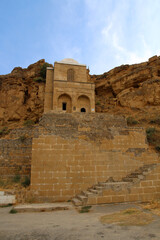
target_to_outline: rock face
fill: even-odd
[[[6,75],[0,75],[0,125],[6,125],[12,123],[18,122],[18,124],[23,121],[27,119],[31,119],[36,122],[43,113],[44,95],[44,89],[45,83],[40,83],[34,82],[35,78],[39,76],[41,67],[45,62],[45,60],[41,60],[31,65],[27,69],[23,69],[19,67],[14,68],[10,74]]]
[[[160,57],[155,56],[150,58],[148,62],[141,63],[141,64],[128,65],[124,65],[115,68],[108,72],[98,76],[95,75],[91,76],[91,79],[96,82],[96,87],[97,105],[101,105],[101,111],[105,110],[109,105],[115,105],[117,104],[123,107],[138,108],[142,108],[146,106],[155,106],[160,105]]]
[[[148,108],[153,109],[155,114],[160,108],[160,57],[154,56],[146,62],[132,65],[123,65],[115,68],[101,75],[89,75],[89,81],[96,83],[96,111],[101,112],[116,113],[116,111],[120,112],[123,114],[134,109],[144,110],[145,108],[148,113]],[[28,119],[37,122],[42,115],[44,110],[44,96],[45,84],[42,82],[38,83],[33,80],[40,76],[40,68],[45,62],[45,60],[41,60],[31,65],[26,70],[19,67],[14,68],[10,74],[6,75],[0,75],[0,126],[13,125],[19,125]]]

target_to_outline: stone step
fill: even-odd
[[[88,191],[82,191],[82,194],[86,196],[87,197],[93,197],[97,195],[92,192]]]
[[[81,202],[78,198],[74,198],[73,197],[72,202],[75,206],[82,206],[82,200]]]
[[[113,184],[113,182],[99,182],[99,184],[98,185],[103,187],[103,189],[110,189]]]
[[[77,198],[83,203],[87,202],[88,197],[87,197],[84,195],[77,195]]]
[[[141,167],[140,166],[139,170],[144,171],[150,171],[151,169],[150,165],[149,167],[145,166]]]
[[[4,191],[0,191],[0,196],[4,196],[5,194],[5,192]]]
[[[122,179],[124,180],[122,181],[127,182],[133,182],[131,183],[139,182],[141,180],[137,178],[135,178],[131,177],[133,178],[127,177],[126,177]]]
[[[144,177],[153,169],[157,166],[157,164],[154,164],[150,165],[146,165],[135,170],[135,172],[133,172],[127,176],[121,179],[123,180],[119,182],[115,182],[113,178],[112,181],[104,182],[98,182],[98,184],[94,185],[86,191],[81,191],[83,192],[71,201],[77,206],[79,206],[86,205],[88,201],[88,198],[95,197],[97,197],[97,195],[101,196],[103,191],[104,190],[111,189],[116,192],[120,191],[129,187],[131,187],[134,185],[132,184],[138,183],[142,180],[146,178]]]
[[[119,182],[99,182],[99,185],[104,187],[106,189],[107,188],[111,188],[118,185],[119,186],[123,186],[127,185],[126,181],[123,181]]]
[[[116,191],[121,191],[122,189],[126,189],[126,188],[128,185],[128,181],[124,182],[117,182],[113,184],[112,184],[111,188],[112,190],[118,192]]]
[[[91,188],[87,190],[95,194],[100,194],[102,191]]]
[[[129,176],[137,176],[142,174],[144,173],[140,171],[138,172],[134,172],[128,175]]]
[[[142,174],[140,175],[138,175],[138,179],[142,180],[146,177]]]
[[[95,184],[94,189],[97,190],[101,191],[106,188],[104,186],[96,185]]]
[[[133,173],[129,175],[128,174],[127,178],[133,178],[144,179],[144,175],[142,173],[140,174],[136,174],[136,175]],[[147,175],[146,173],[145,175]]]
[[[144,174],[145,176],[148,175],[149,172],[145,172],[147,171],[143,172],[143,176]]]
[[[33,203],[35,204],[21,204],[14,207],[14,209],[18,212],[48,212],[53,211],[66,210],[70,210],[68,209],[72,208],[71,203],[47,203],[37,204]]]

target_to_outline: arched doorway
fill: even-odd
[[[85,108],[81,108],[81,112],[86,112],[86,109]]]
[[[58,101],[58,110],[70,113],[72,112],[72,101],[71,97],[67,94],[63,94],[59,96]]]
[[[89,97],[88,97],[85,95],[81,95],[80,97],[79,95],[77,102],[77,106],[80,112],[90,112],[90,101]]]

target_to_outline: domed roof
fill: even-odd
[[[77,61],[71,58],[66,58],[62,60],[57,63],[67,64],[78,65],[84,65],[82,64],[81,64]]]
[[[66,58],[62,60],[61,59],[60,63],[73,64],[79,64],[78,61],[75,60],[71,58]]]

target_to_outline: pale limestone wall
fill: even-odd
[[[87,96],[90,102],[90,109],[87,108],[88,104],[88,102],[86,105],[84,101],[84,107],[89,110],[86,112],[95,112],[95,85],[90,83],[84,83],[70,82],[54,81],[54,87],[53,106],[53,110],[58,112],[62,112],[62,108],[58,103],[58,99],[61,95],[66,94],[68,94],[70,97],[72,101],[72,111],[70,112],[80,112],[80,108],[78,102],[78,98],[81,96]]]
[[[77,82],[87,82],[87,73],[86,66],[84,65],[80,65],[64,64],[55,62],[54,67],[54,80],[65,81],[67,81],[67,72],[69,69],[73,69],[74,71],[74,81]]]
[[[45,130],[45,134],[49,131],[51,135],[41,135],[38,139],[33,139],[32,154],[31,184],[31,188],[37,195],[38,201],[67,201],[83,190],[87,190],[87,188],[92,186],[100,181],[106,181],[109,177],[113,177],[116,180],[120,180],[128,174],[134,171],[145,164],[156,163],[158,162],[158,158],[156,154],[149,151],[146,141],[145,131],[142,129],[132,129],[124,127],[118,130],[117,128],[109,128],[108,137],[104,135],[107,134],[104,126],[105,122],[103,120],[106,116],[100,114],[94,117],[94,122],[90,123],[90,121],[93,116],[88,115],[88,122],[87,125],[84,119],[84,125],[82,119],[79,120],[72,118],[73,114],[68,115],[66,121],[66,131],[65,128],[65,121],[59,114],[59,125],[58,132],[55,123],[55,115],[52,120],[53,124],[51,128]],[[99,117],[101,118],[102,126],[96,126],[96,118],[100,125]],[[71,126],[69,119],[73,120]],[[93,134],[97,134],[95,139]],[[76,130],[72,130],[74,126]],[[78,127],[76,124],[78,120]],[[109,124],[115,124],[110,122]]]

